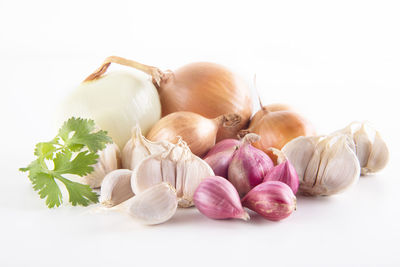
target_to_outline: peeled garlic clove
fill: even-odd
[[[243,209],[238,193],[233,185],[223,177],[215,176],[204,179],[198,186],[194,194],[193,200],[198,210],[207,217],[214,219],[225,219],[236,218],[245,220],[249,220],[249,215]]]
[[[111,207],[119,204],[125,201],[134,196],[131,187],[131,179],[132,171],[127,169],[119,169],[111,172],[106,175],[103,181],[101,186],[100,203],[107,207]]]
[[[360,166],[356,155],[351,147],[353,142],[347,135],[337,134],[329,137],[324,140],[324,149],[320,154],[320,162],[316,165],[309,165],[308,168],[317,168],[317,173],[314,179],[304,180],[300,185],[300,191],[305,194],[310,195],[332,195],[346,190],[358,181],[360,174]]]
[[[300,182],[302,181],[307,167],[310,160],[314,153],[318,141],[322,138],[318,137],[305,137],[301,136],[294,139],[286,144],[281,150],[286,156],[294,167],[298,176]],[[280,163],[279,160],[278,158],[278,163]]]
[[[129,169],[133,170],[140,162],[148,156],[154,154],[158,154],[163,152],[169,149],[172,144],[166,141],[152,142],[146,139],[141,133],[139,125],[136,125],[132,131],[132,136],[126,144],[122,152],[122,168]]]
[[[129,202],[127,210],[130,215],[140,221],[144,224],[151,225],[159,224],[164,222],[170,219],[175,213],[178,205],[178,201],[175,190],[170,184],[166,183],[160,183],[156,185],[151,187],[139,194],[132,198]]]
[[[255,134],[249,133],[243,138],[242,143],[234,154],[233,158],[229,166],[228,171],[228,179],[235,187],[239,193],[240,196],[244,196],[248,192],[254,187],[262,182],[264,177],[270,169],[274,167],[272,160],[262,151],[256,148],[251,145],[252,142],[256,142],[260,137]]]
[[[99,157],[97,164],[93,165],[94,171],[89,174],[83,178],[83,182],[88,185],[92,188],[99,188],[101,185],[104,178],[108,173],[121,167],[121,157],[119,147],[115,144],[107,144],[105,149],[98,152]]]
[[[271,150],[278,158],[278,162],[279,164],[271,169],[264,178],[262,182],[271,181],[279,181],[284,183],[288,185],[292,190],[294,194],[296,194],[298,190],[299,184],[299,180],[298,176],[294,167],[286,157],[282,151],[272,148]]]
[[[292,190],[289,186],[284,183],[277,181],[267,181],[253,188],[242,200],[242,204],[246,207],[256,212],[261,215],[268,220],[277,221],[281,220],[287,217],[295,210],[296,206],[296,198]]]

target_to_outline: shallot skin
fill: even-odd
[[[260,184],[252,189],[242,200],[242,205],[256,212],[261,215],[265,218],[272,221],[278,221],[286,218],[295,210],[296,206],[296,198],[292,190],[289,186],[284,183],[277,181],[269,181]]]
[[[225,219],[236,218],[245,220],[249,220],[249,215],[244,210],[241,203],[239,195],[233,185],[223,177],[215,176],[210,176],[202,181],[197,188],[194,194],[193,199],[195,205],[200,212],[206,216],[213,219]]]
[[[228,169],[233,157],[235,151],[240,144],[240,140],[230,139],[226,139],[217,143],[207,154],[204,159],[210,166],[213,170],[216,176],[221,176],[227,179],[228,175]]]
[[[294,194],[296,194],[298,190],[299,186],[299,179],[296,171],[294,167],[290,162],[289,160],[286,160],[273,168],[269,171],[265,177],[264,176],[263,182],[272,181],[279,181],[284,183],[288,185],[292,190]]]
[[[257,135],[250,133],[243,138],[242,143],[235,153],[231,162],[228,169],[228,179],[235,187],[239,193],[240,196],[243,196],[247,193],[254,187],[261,183],[263,181],[264,177],[274,166],[272,161],[267,154],[260,150],[252,146],[251,143],[259,139]]]

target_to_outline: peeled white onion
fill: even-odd
[[[93,81],[84,82],[75,89],[65,100],[61,105],[59,115],[60,124],[67,119],[74,116],[93,119],[98,127],[108,132],[108,134],[118,146],[122,149],[131,136],[131,129],[138,123],[143,134],[146,135],[151,128],[161,117],[161,106],[157,90],[149,78],[140,73],[131,73],[119,71],[107,74]]]

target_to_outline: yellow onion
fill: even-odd
[[[214,63],[204,62],[191,63],[180,68],[173,72],[163,72],[155,67],[149,66],[130,60],[113,56],[107,58],[101,67],[85,80],[92,80],[98,78],[106,71],[110,63],[116,63],[138,69],[150,75],[153,79],[153,83],[157,87],[160,98],[162,110],[162,116],[179,111],[187,111],[194,112],[208,118],[214,118],[226,114],[236,113],[241,116],[241,122],[235,126],[234,130],[221,129],[217,137],[217,141],[228,138],[237,138],[237,132],[247,126],[252,112],[252,104],[250,90],[248,86],[243,80],[228,69],[223,66]]]
[[[193,112],[186,112],[182,111],[172,113],[164,117],[156,123],[147,135],[146,138],[151,141],[159,141],[164,140],[175,143],[180,136],[183,139],[191,149],[192,153],[200,157],[204,156],[215,144],[218,131],[222,129],[228,130],[234,130],[236,125],[240,123],[240,116],[233,114],[222,115],[213,119],[209,119]]]
[[[275,161],[276,157],[269,148],[274,147],[272,148],[280,149],[289,141],[299,136],[308,136],[315,135],[315,130],[311,123],[287,105],[277,104],[262,106],[260,102],[261,108],[252,118],[248,129],[240,131],[239,135],[243,136],[249,133],[255,133],[261,137],[259,141],[252,144],[255,147],[265,152]]]

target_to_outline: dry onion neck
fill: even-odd
[[[154,83],[158,85],[159,87],[161,80],[165,79],[168,75],[168,73],[165,73],[156,67],[151,66],[147,65],[131,60],[116,56],[111,56],[106,58],[101,66],[94,72],[87,77],[84,81],[84,82],[91,81],[95,80],[101,77],[107,70],[111,63],[114,63],[134,68],[148,74],[152,77]]]
[[[241,116],[237,114],[233,113],[235,114],[228,114],[222,115],[214,119],[214,122],[215,120],[217,126],[220,127],[229,128],[234,127],[240,123],[241,121]]]

